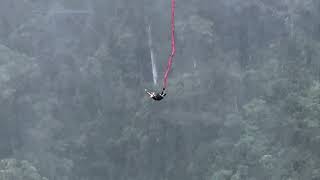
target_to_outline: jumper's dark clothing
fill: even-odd
[[[163,99],[166,94],[160,93],[162,94],[157,93],[156,95],[151,98],[157,101],[159,101]]]

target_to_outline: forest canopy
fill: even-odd
[[[144,88],[160,88],[153,84],[147,26],[151,27],[155,58],[160,79],[165,67],[170,48],[170,1],[90,0],[2,0],[0,8],[0,180],[165,180],[264,180],[320,180],[320,172],[320,1],[312,0],[176,0],[176,54],[170,74],[167,96],[160,102],[153,102],[144,93]]]

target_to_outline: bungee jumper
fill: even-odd
[[[172,61],[175,54],[175,25],[174,21],[175,11],[175,0],[171,0],[171,53],[169,56],[168,60],[167,67],[164,74],[163,87],[162,91],[159,93],[153,92],[149,92],[149,91],[145,89],[145,90],[150,97],[151,98],[156,101],[159,101],[163,99],[166,95],[165,90],[167,89],[168,83],[168,75],[172,65]]]
[[[160,101],[161,100],[166,96],[165,89],[164,87],[160,93],[152,92],[151,92],[146,89],[145,90],[146,92],[150,97],[151,98],[156,101]]]

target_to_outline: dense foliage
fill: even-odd
[[[320,1],[314,0],[185,0],[176,2],[176,22],[177,52],[170,78],[167,98],[160,102],[153,102],[145,97],[144,88],[152,88],[152,77],[146,26],[151,25],[158,71],[162,73],[169,51],[170,1],[94,0],[41,0],[2,0],[0,12],[0,180],[18,179],[43,180],[200,180],[320,180],[320,172]]]

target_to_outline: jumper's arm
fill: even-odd
[[[153,93],[149,92],[146,88],[145,91],[149,96],[152,96],[152,94]]]

